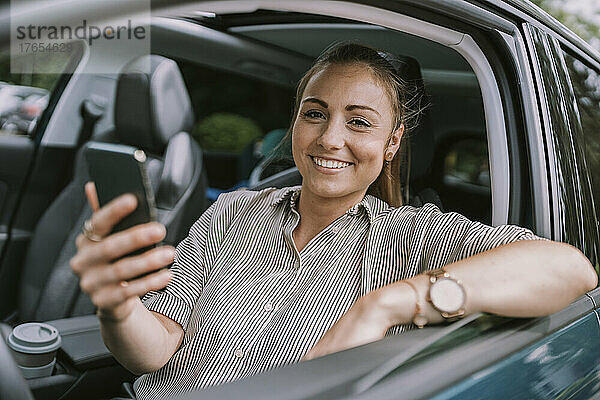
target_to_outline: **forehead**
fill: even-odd
[[[392,104],[389,98],[389,95],[384,86],[368,66],[361,64],[351,64],[347,65],[331,65],[313,75],[308,82],[301,99],[309,97],[317,97],[332,105],[339,104],[345,106],[349,104],[367,105],[376,109],[380,112],[391,113]]]

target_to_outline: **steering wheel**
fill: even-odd
[[[0,334],[0,399],[13,400],[34,400],[33,394],[31,392],[28,385],[15,362],[5,341],[3,335]]]

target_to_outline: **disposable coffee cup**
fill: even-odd
[[[52,374],[56,360],[55,356],[62,343],[60,335],[56,328],[46,323],[31,322],[19,325],[14,328],[8,339],[7,343],[24,377],[28,379],[49,376]]]

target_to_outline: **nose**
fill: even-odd
[[[345,142],[343,120],[342,122],[331,120],[323,128],[321,135],[317,139],[317,144],[321,146],[327,150],[338,150],[343,148]]]

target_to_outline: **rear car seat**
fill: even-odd
[[[191,225],[205,209],[206,174],[203,167],[202,151],[188,133],[193,126],[194,118],[191,102],[178,66],[174,61],[157,55],[149,55],[134,60],[125,67],[118,78],[114,107],[114,129],[94,136],[92,140],[136,146],[146,151],[149,177],[156,195],[157,217],[167,228],[166,242],[174,245],[184,238]],[[78,279],[71,271],[68,260],[76,253],[75,239],[81,230],[84,220],[90,217],[91,211],[85,199],[83,185],[89,180],[82,150],[76,156],[73,180],[66,187],[43,215],[36,227],[25,260],[21,277],[17,315],[11,322],[30,321],[42,321],[91,314],[96,310],[88,297],[80,291]],[[151,66],[149,73],[142,68],[149,60]]]

